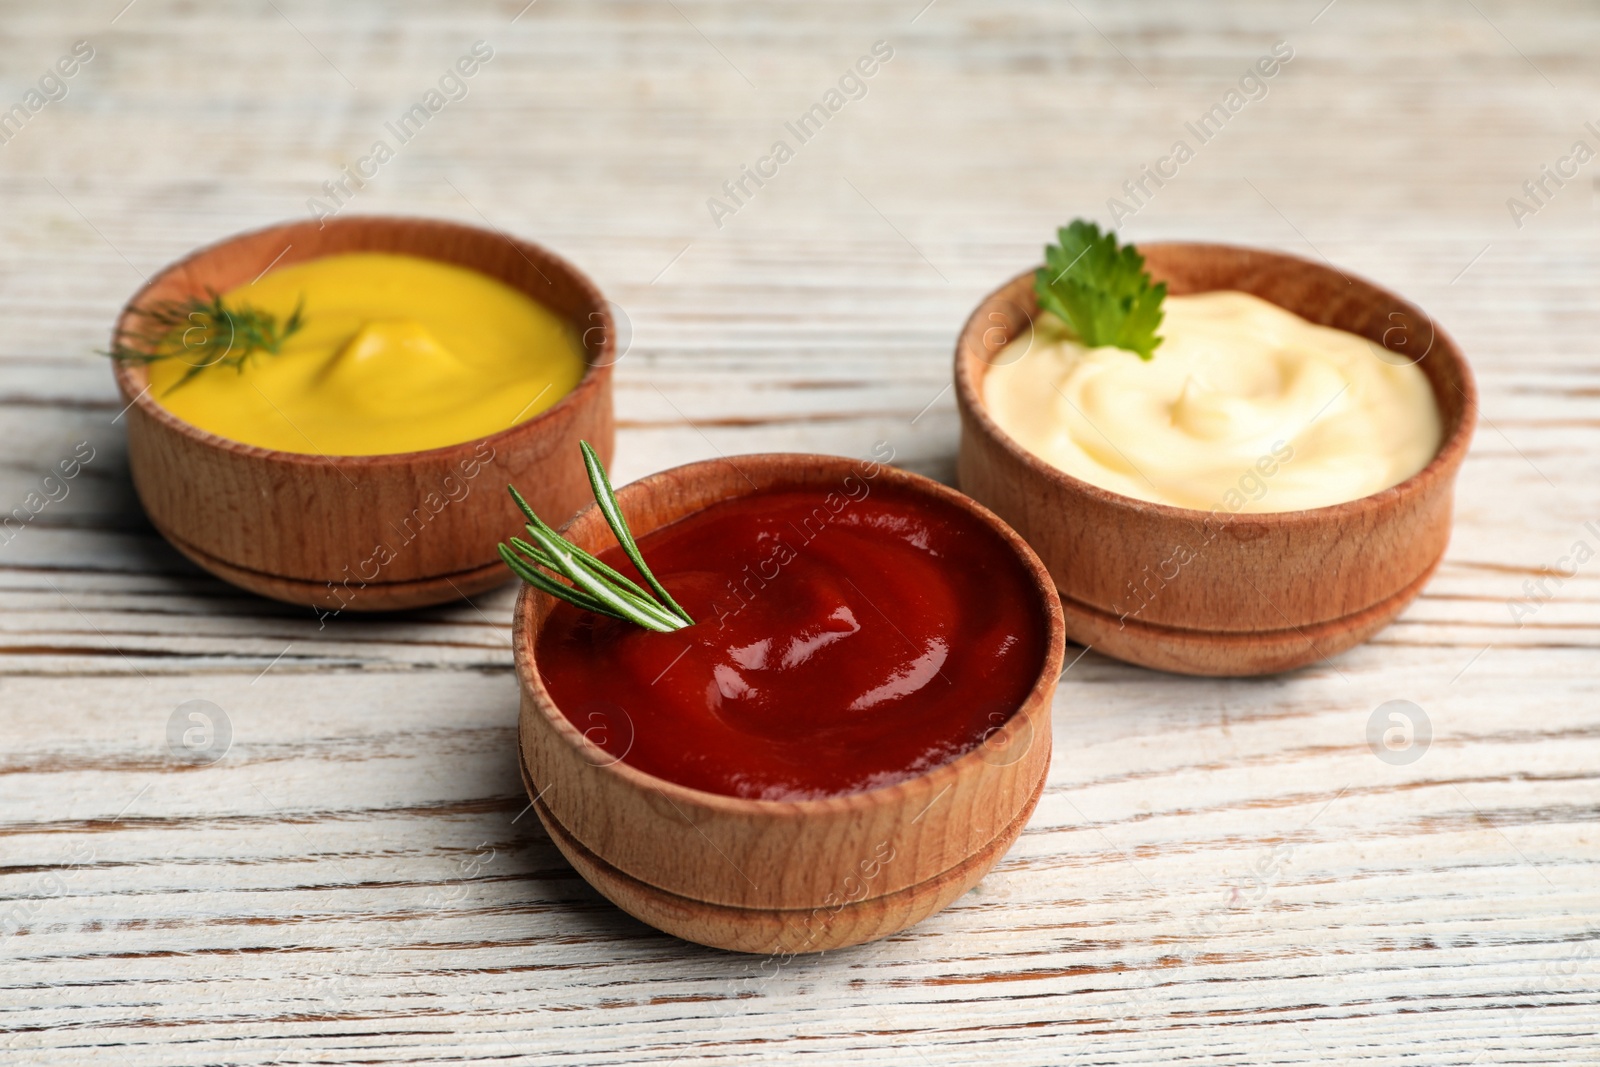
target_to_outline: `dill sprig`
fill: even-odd
[[[596,504],[623,550],[650,587],[650,592],[565,538],[539,518],[515,487],[507,486],[511,496],[530,522],[525,527],[533,543],[514,537],[498,546],[500,556],[515,574],[530,585],[586,611],[628,621],[657,632],[670,632],[693,625],[695,621],[670,595],[647,566],[617,502],[614,490],[595,452],[587,442],[579,442]],[[556,579],[565,578],[570,585]]]
[[[281,327],[275,314],[246,305],[226,306],[220,293],[209,289],[209,300],[198,297],[161,301],[129,310],[136,323],[120,330],[106,355],[119,360],[146,364],[169,359],[180,359],[191,367],[168,391],[184,385],[207,367],[219,365],[230,366],[239,372],[259,353],[278,354],[284,342],[303,326],[303,299]]]

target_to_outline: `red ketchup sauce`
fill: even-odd
[[[748,798],[794,800],[839,795],[886,786],[932,769],[971,749],[1010,717],[1033,686],[1046,654],[1047,624],[1029,575],[997,533],[955,507],[895,488],[848,477],[844,489],[769,490],[714,505],[640,538],[641,551],[652,570],[697,624],[674,633],[658,633],[558,603],[537,640],[536,657],[543,684],[565,716],[612,757],[664,779],[713,793]],[[600,553],[605,562],[637,579],[619,548]]]

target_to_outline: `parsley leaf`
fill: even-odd
[[[1144,268],[1144,259],[1131,244],[1119,247],[1114,233],[1101,234],[1097,224],[1080,219],[1058,230],[1058,244],[1045,247],[1046,266],[1035,272],[1035,289],[1040,307],[1063,319],[1086,347],[1114,346],[1129,350],[1149,361],[1162,340],[1155,332],[1163,320],[1162,303],[1167,292],[1166,282],[1151,285],[1151,275]]]

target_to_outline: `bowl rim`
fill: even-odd
[[[248,444],[207,431],[181,419],[154,398],[148,380],[137,390],[135,376],[144,366],[111,357],[114,377],[126,410],[137,407],[144,415],[204,446],[243,457],[296,466],[337,464],[339,468],[405,467],[417,462],[454,462],[474,456],[485,442],[496,448],[520,435],[538,433],[536,427],[582,402],[608,379],[615,362],[615,326],[608,301],[593,280],[566,258],[537,243],[497,230],[460,221],[423,216],[353,214],[326,220],[288,220],[226,236],[196,248],[152,273],[119,310],[112,328],[113,345],[138,302],[166,278],[237,243],[308,229],[403,226],[503,240],[525,257],[531,250],[565,275],[595,304],[604,338],[597,352],[585,355],[585,371],[578,382],[549,407],[530,418],[494,432],[460,442],[417,451],[365,454],[334,454],[315,452],[292,452]],[[331,252],[295,262],[305,262],[344,252]],[[407,252],[423,259],[436,257]],[[523,293],[541,304],[531,293]]]
[[[834,814],[894,806],[910,798],[918,786],[947,788],[981,761],[989,735],[962,754],[934,768],[886,786],[847,794],[799,800],[775,800],[738,797],[693,788],[652,774],[619,760],[587,738],[562,712],[543,685],[536,666],[536,633],[531,622],[535,599],[549,596],[524,583],[513,609],[513,654],[519,688],[557,733],[602,773],[617,776],[635,790],[664,795],[674,801],[725,814],[784,819],[808,817],[824,811]],[[877,476],[888,475],[890,483],[969,513],[1000,538],[1026,572],[1037,596],[1045,631],[1045,653],[1032,686],[997,731],[1009,729],[1021,719],[1026,721],[1030,747],[1042,733],[1048,743],[1053,697],[1064,659],[1065,623],[1055,582],[1033,549],[995,513],[959,491],[920,474],[880,463]],[[646,475],[616,490],[625,511],[630,497],[650,492],[671,478],[682,478],[710,468],[724,468],[737,459],[769,468],[814,469],[825,467],[845,475],[864,462],[847,456],[805,453],[752,453],[690,462]],[[562,528],[564,532],[581,521],[600,522],[595,504],[586,505]],[[519,712],[518,749],[522,760],[523,732],[519,724],[525,708]],[[718,502],[754,495],[737,491]],[[770,482],[754,492],[780,487]]]
[[[1434,455],[1423,468],[1395,485],[1355,499],[1322,506],[1273,512],[1224,512],[1230,524],[1248,523],[1292,529],[1366,515],[1384,510],[1424,492],[1439,478],[1448,478],[1464,459],[1477,422],[1479,398],[1471,368],[1456,342],[1431,315],[1393,291],[1366,278],[1294,254],[1245,245],[1190,241],[1155,241],[1136,244],[1137,249],[1193,254],[1205,251],[1236,253],[1311,269],[1326,278],[1340,277],[1363,285],[1393,301],[1397,309],[1413,311],[1433,326],[1435,342],[1428,352],[1439,351],[1460,375],[1463,404],[1457,424],[1446,433]],[[1034,274],[1037,266],[1015,275],[981,298],[961,327],[954,349],[954,381],[959,406],[978,428],[1036,477],[1099,503],[1155,518],[1204,524],[1221,509],[1202,510],[1148,501],[1109,490],[1062,471],[1022,446],[1000,427],[988,411],[963,357],[982,311],[1009,288]]]

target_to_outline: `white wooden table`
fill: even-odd
[[[357,4],[8,1],[0,6],[0,106],[19,102],[81,38],[95,51],[0,148],[0,509],[47,501],[0,543],[0,1064],[608,1063],[1593,1063],[1600,1059],[1600,560],[1564,562],[1578,541],[1600,551],[1599,159],[1532,203],[1521,189],[1600,125],[1600,14],[1592,5],[1354,0],[1214,4],[933,0],[765,4],[671,0]],[[202,242],[305,212],[478,39],[494,56],[351,199],[347,211],[419,213],[485,222],[568,253],[627,311],[634,335],[618,374],[620,480],[716,453],[797,449],[860,455],[887,439],[906,466],[950,480],[957,430],[948,380],[953,334],[980,294],[1033,261],[1053,227],[1079,213],[1110,221],[1107,199],[1159,157],[1280,39],[1295,57],[1123,225],[1125,236],[1232,240],[1325,258],[1411,295],[1457,336],[1480,375],[1484,418],[1461,480],[1452,550],[1423,598],[1376,640],[1313,669],[1265,680],[1208,681],[1153,674],[1086,653],[1063,676],[1047,792],[1018,846],[978,888],[941,915],[890,941],[782,964],[686,946],[626,918],[575,877],[526,811],[515,763],[508,588],[475,603],[392,617],[331,619],[245,596],[188,566],[143,520],[128,480],[118,402],[98,346],[140,277]],[[1424,708],[1433,736],[1408,764],[1377,758],[1367,739],[1373,710],[1394,699]],[[222,708],[232,743],[207,767],[173,758],[168,723],[192,699]],[[803,146],[784,130],[881,39],[894,56]],[[705,203],[783,137],[795,155],[717,227]],[[93,457],[69,480],[45,480],[85,442]]]

